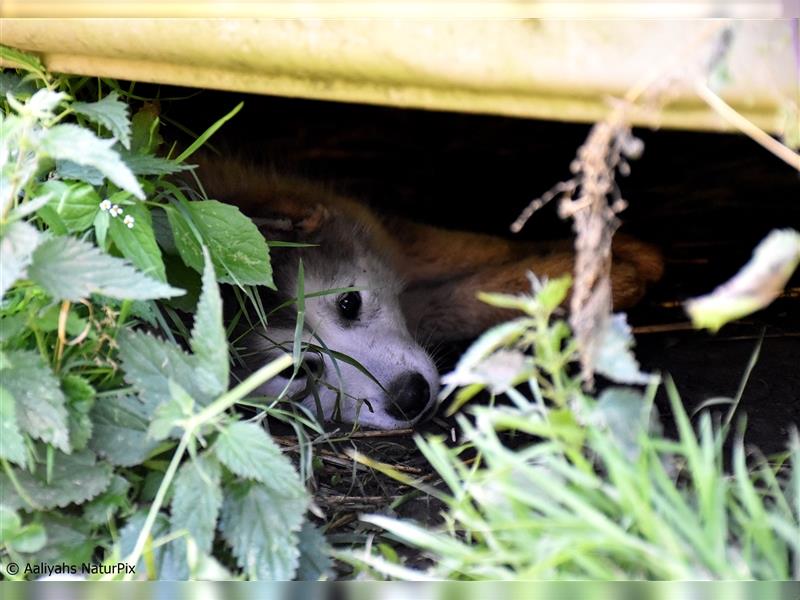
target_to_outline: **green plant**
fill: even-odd
[[[659,382],[640,373],[629,349],[633,339],[620,319],[608,333],[599,365],[611,379],[649,381],[645,394],[631,387],[609,387],[596,398],[585,393],[571,368],[577,357],[568,326],[554,315],[570,284],[566,279],[547,282],[532,296],[484,296],[492,304],[521,310],[524,315],[487,332],[472,346],[449,377],[446,394],[461,385],[452,407],[459,407],[482,388],[506,396],[510,404],[472,407],[472,419],[457,417],[464,442],[450,449],[441,438],[417,439],[417,445],[444,482],[441,487],[420,483],[362,457],[361,461],[416,486],[443,502],[444,525],[436,529],[375,514],[363,519],[385,530],[390,538],[420,550],[432,560],[426,572],[412,570],[369,551],[340,553],[341,558],[383,577],[484,580],[499,579],[797,579],[800,574],[800,441],[795,430],[787,457],[774,466],[762,458],[748,465],[740,429],[733,444],[732,475],[725,472],[723,443],[727,428],[715,426],[710,413],[701,413],[696,434],[671,379],[665,382],[679,436],[676,441],[662,437],[652,404]],[[520,383],[528,387],[530,399],[518,390]]]
[[[161,156],[160,118],[152,103],[144,102],[131,118],[133,86],[125,92],[113,81],[48,75],[37,58],[0,46],[0,57],[20,67],[0,73],[2,96],[0,116],[0,428],[0,570],[7,578],[28,579],[65,572],[96,578],[218,578],[291,579],[297,576],[316,578],[327,568],[323,538],[305,518],[309,499],[303,481],[260,423],[279,398],[260,403],[259,419],[247,421],[230,409],[266,380],[293,363],[290,356],[281,357],[229,390],[229,353],[217,280],[238,287],[272,285],[268,246],[255,225],[232,206],[206,199],[192,200],[187,189],[166,177],[193,168],[185,162],[241,105],[222,117],[175,158]],[[177,310],[194,313],[194,329],[187,331]],[[119,560],[136,567],[133,574],[111,568]],[[31,566],[15,574],[6,568],[10,561]]]

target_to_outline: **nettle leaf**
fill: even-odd
[[[110,147],[115,143],[114,139],[100,139],[89,130],[73,124],[61,124],[50,128],[41,139],[40,144],[41,149],[49,156],[55,160],[68,160],[80,165],[89,166],[95,168],[111,181],[119,187],[129,192],[143,201],[145,196],[141,186],[134,175],[121,159],[118,153]]]
[[[96,186],[102,185],[104,181],[104,175],[98,170],[90,166],[80,165],[68,160],[56,160],[56,175],[62,179],[69,180],[78,180]]]
[[[13,397],[4,387],[0,387],[0,458],[13,462],[24,468],[26,461],[26,452],[24,439],[20,431],[17,419],[16,412],[15,401]]]
[[[194,225],[211,254],[219,282],[247,285],[264,285],[274,289],[268,249],[266,242],[255,224],[234,206],[211,200],[205,201],[188,202],[184,204]],[[191,228],[182,214],[174,207],[167,207],[167,212],[176,245],[181,257],[186,264],[199,272],[203,271],[204,263],[201,248]]]
[[[236,421],[221,430],[213,447],[219,460],[231,471],[239,476],[260,481],[274,494],[290,498],[305,499],[306,491],[289,459],[285,456],[263,428],[254,423]]]
[[[299,563],[298,538],[296,532],[300,529],[308,503],[297,499],[278,495],[262,484],[254,482],[236,482],[226,488],[221,514],[220,529],[224,538],[231,548],[238,564],[251,579],[274,581],[293,580]]]
[[[68,184],[62,181],[52,180],[40,186],[36,192],[40,194],[52,194],[53,198],[50,205],[55,211],[69,232],[82,232],[91,226],[98,211],[101,199],[93,187],[85,183],[76,183]]]
[[[296,579],[300,581],[316,581],[331,574],[332,570],[331,550],[327,543],[326,538],[316,526],[307,520],[298,534],[300,555],[299,563],[296,575]]]
[[[120,555],[124,559],[130,555],[134,548],[139,535],[147,518],[148,511],[142,508],[128,520],[124,527],[120,529],[119,541]],[[146,561],[147,551],[140,559],[136,566],[137,575],[145,574],[150,579],[159,579],[161,574],[166,553],[164,549],[169,549],[172,545],[162,545],[152,548],[152,553]],[[166,515],[159,512],[151,530],[152,539],[158,539],[168,533],[169,523]],[[154,566],[154,573],[150,570],[149,565]]]
[[[126,261],[109,255],[87,242],[71,237],[53,237],[41,243],[33,253],[33,260],[28,270],[28,275],[56,300],[64,299],[78,301],[94,293],[120,299],[143,300],[175,296],[185,292],[179,289],[142,274]]]
[[[134,396],[126,395],[105,397],[96,402],[90,414],[93,425],[92,437],[89,442],[89,447],[115,465],[128,467],[141,464],[157,446],[157,442],[148,438],[147,431],[153,409]]]
[[[210,554],[220,507],[222,503],[222,491],[220,486],[221,470],[219,463],[213,455],[207,454],[183,464],[175,480],[171,508],[171,527],[173,534],[185,529],[194,540],[199,551],[204,554]],[[179,545],[185,549],[185,540],[179,540]]]
[[[0,240],[0,299],[17,280],[26,276],[27,270],[33,259],[33,253],[40,241],[40,234],[34,227],[24,221],[17,221],[8,225]]]
[[[5,360],[0,373],[3,386],[15,400],[17,420],[21,430],[66,452],[70,452],[68,420],[64,396],[60,388],[58,379],[54,376],[49,366],[44,363],[40,355],[33,351],[10,351],[5,354]]]
[[[131,124],[128,117],[128,105],[120,100],[117,91],[113,91],[99,101],[89,103],[81,102],[74,102],[70,105],[73,111],[106,128],[126,148],[130,148]]]
[[[216,385],[216,393],[219,394],[227,390],[229,379],[229,358],[227,338],[223,324],[222,302],[219,290],[215,279],[214,270],[207,250],[203,248],[205,264],[202,277],[202,291],[198,303],[191,335],[190,344],[198,363],[198,367],[213,377]]]
[[[166,282],[166,274],[161,252],[156,241],[149,210],[144,205],[138,204],[124,206],[124,214],[134,219],[133,226],[129,227],[122,217],[111,218],[109,224],[109,234],[112,240],[122,254],[126,258],[144,274],[154,278],[162,282]]]
[[[144,154],[121,153],[121,157],[134,174],[147,176],[156,175],[168,175],[180,172],[195,169],[196,165],[180,163],[170,159]]]
[[[595,371],[616,382],[630,384],[647,384],[651,382],[653,376],[640,371],[638,362],[631,349],[635,342],[625,315],[621,313],[611,316],[601,336],[595,363]]]
[[[105,490],[111,481],[112,473],[112,466],[105,462],[97,463],[95,453],[88,450],[83,450],[69,455],[56,451],[54,456],[51,476],[48,480],[46,463],[37,464],[33,473],[23,470],[15,470],[15,479],[40,509],[47,509],[66,506],[73,503],[80,504],[96,496]],[[27,510],[31,508],[18,494],[15,487],[5,473],[0,473],[0,502],[14,509],[22,508]]]
[[[184,352],[177,346],[141,332],[124,331],[119,335],[120,345],[119,351],[126,381],[138,390],[142,399],[153,408],[171,399],[169,380],[171,379],[199,404],[204,406],[216,397],[215,388],[209,391],[209,377],[196,367],[196,361],[194,357]]]
[[[127,496],[131,486],[127,479],[119,475],[114,475],[111,482],[105,492],[95,498],[85,505],[84,505],[83,518],[94,525],[105,525],[119,510],[127,510],[131,507]]]
[[[16,66],[25,70],[36,74],[42,78],[45,76],[45,70],[38,56],[2,45],[0,45],[0,57],[5,62],[9,62]]]
[[[184,420],[192,415],[195,401],[172,378],[167,381],[171,396],[169,400],[159,405],[156,409],[152,420],[148,428],[148,436],[153,439],[159,441],[166,439],[170,434]]]

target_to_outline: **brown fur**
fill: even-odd
[[[201,165],[200,176],[210,197],[236,204],[249,216],[262,220],[266,237],[286,239],[288,231],[299,241],[317,241],[324,247],[326,237],[318,235],[328,227],[350,231],[355,223],[371,238],[371,251],[383,254],[407,286],[401,300],[410,330],[423,340],[440,341],[471,338],[512,315],[509,311],[489,306],[475,298],[478,291],[516,293],[530,292],[529,270],[540,277],[555,277],[572,272],[574,256],[570,243],[564,242],[543,244],[509,240],[484,234],[447,230],[394,217],[380,218],[362,204],[307,181],[289,178],[230,159],[213,160]],[[626,309],[641,301],[648,284],[660,279],[663,271],[663,258],[653,246],[627,236],[617,235],[613,247],[612,286],[615,309]],[[328,248],[319,249],[324,253],[335,253],[340,246],[328,238]],[[342,222],[350,222],[350,228],[342,228]]]

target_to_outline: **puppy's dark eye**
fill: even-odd
[[[337,303],[340,314],[347,320],[353,320],[357,319],[362,303],[360,292],[349,292],[338,296]]]

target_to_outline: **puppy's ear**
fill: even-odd
[[[267,240],[300,242],[312,240],[322,229],[329,220],[331,215],[329,210],[323,204],[308,205],[299,210],[293,205],[294,210],[257,217],[251,219],[259,228]]]

